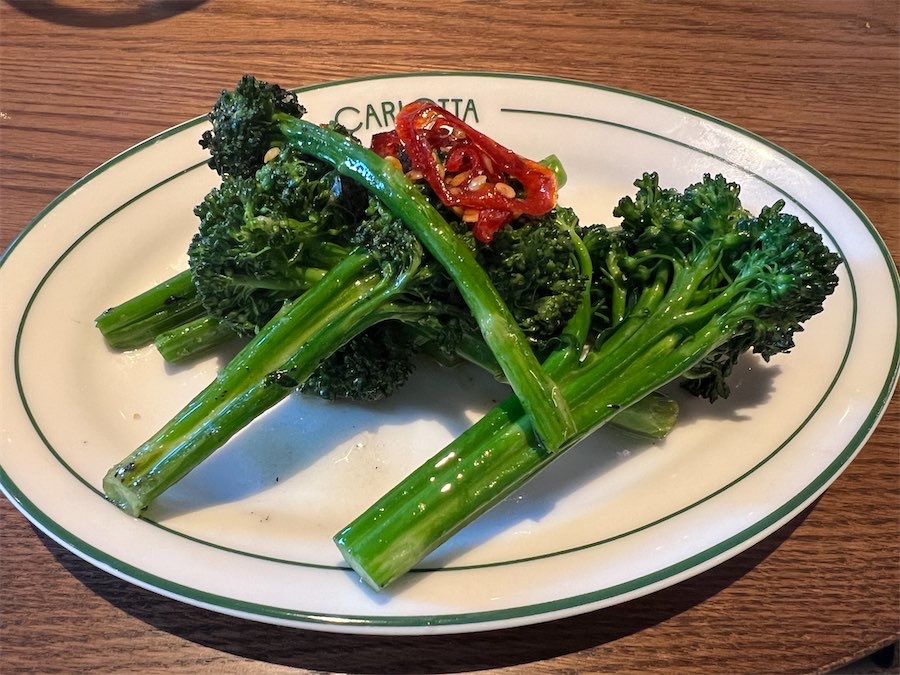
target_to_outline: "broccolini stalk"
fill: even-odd
[[[559,454],[547,452],[539,443],[517,397],[511,396],[495,408],[335,536],[335,541],[343,556],[371,587],[381,589],[406,572],[424,556],[530,476],[538,468]],[[545,360],[543,367],[554,377],[574,366],[589,335],[592,316],[592,287],[593,263],[587,248],[576,232],[574,222],[563,222],[575,246],[575,254],[585,279],[585,286],[580,303],[562,334],[559,347]],[[677,407],[669,418],[670,423],[677,414]],[[646,423],[644,416],[636,416],[640,423]]]
[[[712,400],[728,393],[724,381],[738,355],[751,348],[766,358],[793,347],[793,332],[818,311],[837,284],[838,256],[827,249],[820,235],[794,217],[781,213],[781,202],[752,218],[740,205],[737,186],[719,176],[688,187],[684,192],[660,189],[654,173],[637,181],[637,197],[623,199],[613,214],[624,217],[621,230],[615,233],[600,227],[589,240],[595,263],[595,294],[606,300],[612,320],[599,345],[580,362],[563,366],[557,378],[572,409],[579,432],[566,444],[567,448],[655,390],[680,376],[690,376],[690,388]],[[379,590],[399,577],[445,540],[522,484],[561,453],[549,453],[537,443],[530,420],[510,397],[335,535],[335,542],[349,564],[373,587]]]
[[[205,314],[185,323],[159,333],[153,341],[160,354],[167,362],[178,363],[204,354],[234,339],[241,334],[231,323],[209,314]],[[319,281],[325,275],[325,270],[312,267],[298,268],[298,280],[286,290],[298,295]]]
[[[374,310],[403,288],[418,266],[420,256],[412,256],[404,266],[392,267],[370,252],[361,251],[350,255],[328,272],[322,280],[277,314],[241,351],[213,381],[156,434],[109,471],[102,482],[109,500],[136,517],[159,495],[179,480],[244,426],[278,402],[305,380],[320,363],[349,339],[370,325]]]
[[[541,367],[522,331],[485,271],[476,261],[471,250],[415,186],[391,163],[344,135],[301,119],[304,109],[297,103],[295,95],[279,87],[245,75],[232,91],[223,92],[209,116],[213,129],[205,134],[201,142],[211,153],[210,165],[223,175],[250,176],[256,172],[270,147],[299,151],[332,165],[340,174],[352,178],[372,193],[410,229],[455,282],[511,387],[533,419],[542,442],[551,450],[560,447],[575,430],[570,410],[557,385]]]
[[[290,115],[275,114],[285,138],[305,152],[334,165],[339,172],[363,184],[399,218],[404,222],[453,279],[470,309],[509,384],[534,422],[540,440],[551,450],[559,448],[575,431],[568,405],[556,384],[541,367],[521,329],[482,267],[476,262],[471,251],[427,200],[394,165],[367,149],[338,134]]]
[[[169,363],[176,363],[200,356],[221,346],[236,337],[235,331],[229,326],[216,318],[206,315],[167,331],[158,334],[154,340],[154,344],[162,357]]]
[[[143,346],[152,342],[158,334],[203,316],[205,312],[194,287],[190,271],[186,270],[118,305],[108,309],[96,318],[96,325],[110,346],[119,349],[129,349]]]
[[[515,397],[510,397],[411,474],[336,535],[335,542],[348,563],[373,588],[382,589],[404,574],[434,549],[526,482],[565,450],[635,402],[648,407],[666,401],[648,395],[668,380],[646,375],[653,371],[644,370],[644,378],[615,380],[616,386],[589,395],[563,383],[563,390],[573,403],[573,411],[580,433],[559,452],[548,453],[537,441],[529,418],[524,415]],[[639,416],[643,423],[647,420],[645,407]],[[669,418],[664,407],[663,419]],[[583,380],[577,383],[587,389]]]

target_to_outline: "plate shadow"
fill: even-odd
[[[130,2],[108,2],[104,5],[95,4],[86,6],[78,0],[4,0],[8,5],[25,14],[47,22],[74,27],[113,28],[156,22],[193,9],[205,3],[208,0],[169,0],[162,2],[151,0],[137,0]]]

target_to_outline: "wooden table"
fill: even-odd
[[[513,71],[576,78],[662,97],[731,121],[771,140],[806,160],[840,185],[874,222],[896,257],[900,250],[900,113],[900,49],[897,6],[893,1],[739,2],[456,2],[418,3],[233,0],[8,0],[0,6],[0,141],[2,153],[0,246],[5,248],[43,207],[80,176],[132,144],[207,109],[213,94],[247,71],[291,87],[377,73],[456,69]],[[80,672],[84,671],[257,672],[307,671],[394,672],[451,672],[492,669],[508,672],[824,672],[897,640],[900,579],[898,411],[896,401],[853,464],[817,502],[774,535],[711,571],[644,599],[551,624],[483,634],[419,638],[356,637],[278,628],[229,618],[158,597],[96,570],[33,529],[6,500],[0,500],[2,519],[2,646],[0,671]]]

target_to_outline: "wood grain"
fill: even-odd
[[[3,249],[58,193],[108,158],[163,129],[206,111],[217,91],[246,71],[291,86],[380,73],[456,69],[513,71],[576,78],[669,99],[736,123],[788,149],[832,179],[863,209],[885,239],[896,263],[900,249],[900,36],[894,1],[726,2],[553,2],[514,0],[493,3],[273,2],[261,0],[81,0],[9,0],[0,6],[0,243]],[[0,500],[1,672],[351,672],[384,673],[495,671],[502,672],[823,672],[897,639],[900,628],[900,456],[900,418],[896,397],[877,430],[852,465],[817,502],[780,531],[737,557],[678,586],[623,605],[546,625],[481,634],[432,638],[387,638],[332,635],[253,624],[182,605],[119,581],[83,562],[34,530],[7,500]]]

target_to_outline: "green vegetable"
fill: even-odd
[[[373,326],[345,344],[321,364],[300,387],[301,391],[313,393],[327,400],[375,401],[389,396],[407,381],[413,369],[413,356],[415,352],[411,338],[399,322],[385,321]]]
[[[551,450],[560,447],[575,431],[569,408],[558,387],[540,366],[523,333],[485,271],[476,261],[471,249],[416,187],[392,164],[344,135],[301,119],[304,111],[293,95],[277,86],[244,76],[233,91],[223,92],[210,114],[213,130],[204,134],[201,144],[211,150],[210,165],[222,174],[247,177],[254,175],[271,147],[292,148],[325,162],[366,188],[409,228],[454,281],[510,385],[533,420],[542,442]]]
[[[95,322],[110,345],[116,348],[134,348],[156,341],[164,347],[164,354],[177,361],[214,346],[236,335],[252,336],[286,303],[321,278],[325,270],[340,260],[354,247],[350,240],[369,203],[364,191],[338,175],[325,164],[297,153],[283,152],[260,168],[256,180],[228,176],[194,209],[200,224],[188,250],[190,269],[103,313]],[[216,331],[210,331],[211,322],[202,319],[215,319]]]
[[[376,310],[401,292],[419,270],[423,252],[416,239],[394,219],[377,209],[360,227],[366,246],[361,246],[325,273],[321,280],[278,312],[219,374],[217,378],[157,433],[109,471],[103,481],[104,492],[111,501],[133,515],[138,515],[160,494],[177,481],[253,419],[276,403],[308,378],[319,365],[346,342],[377,321]]]
[[[158,334],[205,315],[205,310],[196,293],[190,271],[185,270],[130,299],[105,311],[96,318],[96,325],[112,348],[129,349],[142,346],[153,341]]]
[[[159,352],[167,362],[176,363],[190,359],[209,352],[236,338],[235,330],[227,324],[209,315],[204,315],[180,326],[157,335],[154,340],[154,344]]]
[[[332,124],[327,130],[313,125],[315,138],[325,146],[328,162],[309,155],[298,145],[263,146],[256,144],[258,127],[237,124],[250,109],[294,100],[267,85],[242,79],[243,95],[223,94],[213,114],[215,131],[202,141],[213,150],[211,162],[223,172],[222,180],[194,210],[200,222],[189,249],[190,270],[103,314],[97,322],[106,337],[132,332],[131,346],[152,338],[165,358],[178,361],[240,336],[250,341],[214,381],[161,430],[108,472],[103,486],[112,501],[135,515],[243,427],[297,387],[327,398],[375,399],[389,395],[408,378],[415,353],[424,352],[448,362],[459,358],[472,361],[500,376],[508,375],[463,300],[464,293],[394,212],[402,211],[426,231],[437,217],[439,237],[447,234],[468,253],[456,263],[465,274],[473,264],[488,286],[470,285],[480,311],[487,312],[498,286],[508,298],[529,358],[550,353],[550,367],[563,353],[576,358],[587,338],[590,321],[590,254],[579,236],[575,214],[564,208],[507,226],[490,246],[476,243],[458,221],[459,235],[429,203],[425,186],[414,187],[378,157],[365,155],[394,182],[373,191],[395,204],[392,210],[333,167],[352,163],[360,146]],[[667,415],[632,415],[629,429],[648,436],[669,431],[677,411],[670,407]],[[266,159],[235,166],[236,143],[247,143]],[[498,337],[491,341],[517,350],[519,344]],[[350,159],[339,160],[336,147],[350,153]],[[568,322],[581,328],[562,330]]]
[[[367,200],[356,206],[334,196],[328,187],[334,179],[312,180],[311,187],[329,190],[319,200],[311,199],[296,207],[267,191],[262,181],[226,176],[219,187],[213,189],[195,209],[200,224],[188,248],[189,265],[200,300],[210,315],[228,325],[239,335],[253,335],[274,316],[284,303],[294,299],[321,279],[325,271],[344,258],[354,246],[351,240],[359,222],[363,219]],[[297,165],[299,161],[275,162],[280,167]]]
[[[637,196],[622,198],[613,214],[623,219],[619,230],[597,227],[583,233],[594,263],[593,308],[598,341],[583,359],[552,370],[571,406],[578,430],[567,448],[669,381],[685,376],[692,391],[713,400],[728,393],[725,381],[737,356],[750,349],[767,359],[790,349],[801,324],[820,311],[837,284],[835,270],[840,261],[812,228],[782,211],[783,201],[766,208],[755,218],[741,206],[738,186],[720,177],[707,177],[683,191],[659,188],[657,174],[646,174],[636,182]],[[514,397],[507,399],[334,536],[347,562],[376,590],[402,575],[442,542],[522,484],[561,453],[548,453],[537,441],[530,421]]]

